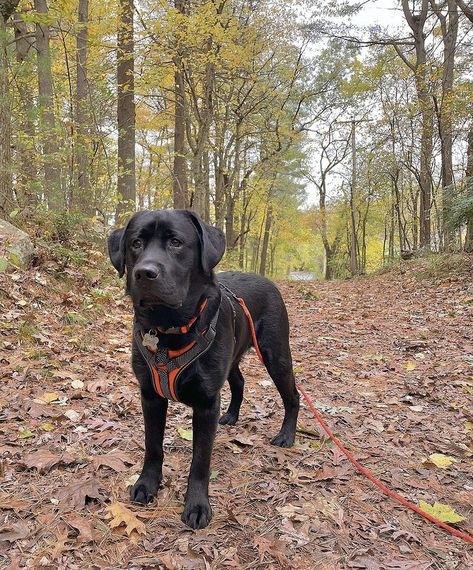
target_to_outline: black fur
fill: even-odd
[[[140,211],[132,217],[124,229],[113,231],[109,238],[109,252],[112,263],[121,276],[127,271],[127,290],[133,301],[135,313],[135,326],[143,330],[185,325],[198,311],[199,302],[206,297],[210,300],[201,317],[189,333],[182,335],[160,334],[160,346],[176,349],[186,346],[200,330],[204,330],[220,305],[216,337],[210,349],[182,373],[178,387],[178,399],[193,408],[193,453],[182,521],[192,528],[203,528],[210,522],[211,514],[208,493],[211,453],[220,412],[220,390],[228,378],[232,396],[228,410],[220,419],[221,424],[234,425],[238,419],[242,401],[244,380],[239,368],[240,359],[253,344],[247,320],[240,306],[218,285],[218,281],[226,285],[238,296],[243,298],[253,318],[258,341],[267,370],[274,381],[284,403],[285,417],[280,431],[271,442],[282,447],[293,446],[299,407],[299,400],[292,369],[287,312],[279,291],[271,281],[257,275],[234,272],[221,273],[216,280],[213,270],[224,254],[225,242],[221,231],[202,222],[196,214],[184,210]],[[132,349],[132,368],[140,383],[142,406],[145,424],[145,457],[142,473],[131,491],[131,499],[145,504],[156,495],[162,478],[163,440],[168,402],[156,394],[148,368],[134,341]]]

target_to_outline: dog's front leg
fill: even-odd
[[[133,501],[144,503],[151,501],[156,495],[162,480],[163,448],[163,442],[168,404],[167,400],[155,395],[145,395],[143,392],[141,398],[145,429],[145,455],[143,468],[140,477],[132,488],[130,494]]]
[[[208,495],[211,456],[220,410],[220,396],[218,395],[204,406],[193,406],[193,457],[189,475],[184,511],[181,518],[184,523],[195,529],[207,527],[212,516]]]

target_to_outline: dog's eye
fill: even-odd
[[[143,244],[143,241],[140,239],[136,239],[132,241],[132,246],[133,248],[138,249],[142,248]]]
[[[175,238],[173,238],[169,240],[169,244],[173,247],[179,247],[183,244],[182,243],[179,239]]]

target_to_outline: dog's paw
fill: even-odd
[[[152,501],[157,494],[159,487],[159,481],[151,481],[150,479],[140,478],[130,490],[130,500],[139,503],[146,504]]]
[[[291,447],[294,445],[295,438],[295,434],[292,434],[282,430],[271,440],[271,444],[284,448]]]
[[[206,527],[209,523],[212,517],[212,511],[208,500],[205,499],[200,502],[190,502],[185,504],[185,507],[181,517],[182,522],[193,529],[201,529]]]
[[[238,415],[233,414],[228,412],[225,413],[225,414],[221,416],[219,420],[219,424],[224,425],[234,425],[237,423],[238,419]]]

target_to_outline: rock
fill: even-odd
[[[4,256],[15,265],[22,268],[27,268],[31,262],[33,256],[34,248],[33,244],[28,234],[4,220],[0,219],[0,260]]]

